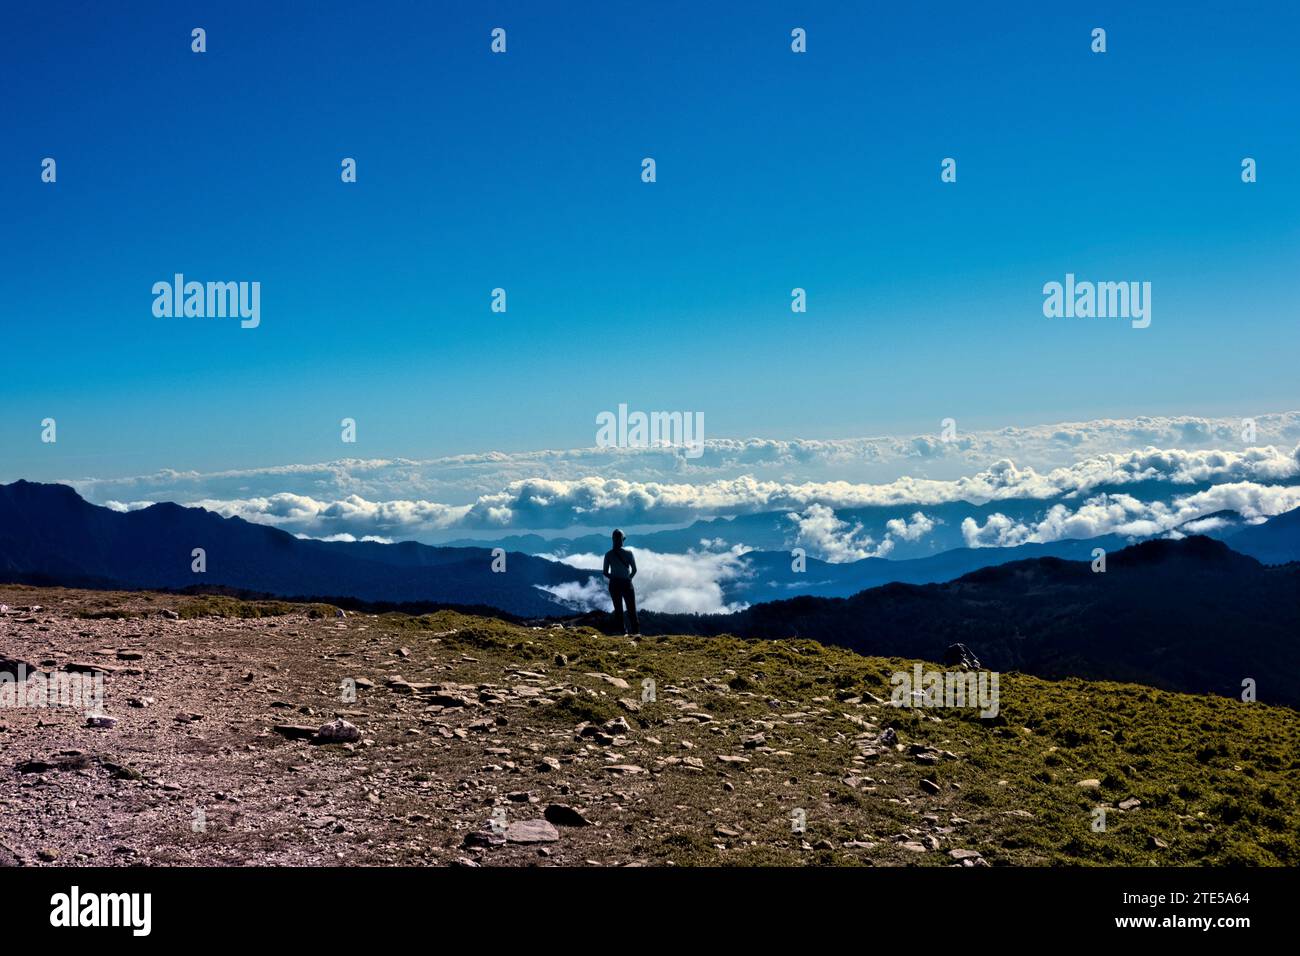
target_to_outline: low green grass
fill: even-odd
[[[827,710],[815,727],[802,728],[780,771],[801,786],[813,777],[834,812],[819,835],[837,842],[915,824],[915,811],[924,777],[943,788],[924,805],[930,812],[966,818],[984,856],[993,864],[1142,865],[1300,865],[1300,714],[1291,709],[1223,698],[1167,692],[1139,685],[1077,680],[1048,681],[1020,674],[1001,674],[999,715],[987,720],[974,710],[901,708],[845,703],[841,698],[868,693],[889,701],[892,673],[911,670],[913,661],[867,657],[803,640],[776,641],[664,636],[633,642],[584,630],[531,629],[442,611],[419,619],[415,630],[456,633],[438,639],[483,654],[483,663],[522,668],[542,666],[558,678],[553,661],[566,659],[564,677],[600,671],[626,679],[633,689],[621,691],[587,679],[596,696],[565,696],[541,715],[562,723],[602,721],[621,713],[617,697],[639,698],[642,678],[654,678],[659,699],[626,716],[648,734],[674,716],[672,687],[688,687],[691,702],[726,724],[729,745],[754,722],[797,711]],[[933,746],[959,755],[930,766],[911,763],[905,754],[887,754],[888,770],[867,764],[861,772],[886,779],[870,794],[839,783],[851,765],[860,728],[850,716],[895,729],[901,741]],[[647,852],[675,862],[720,862],[708,835],[676,834]],[[730,854],[727,862],[765,864],[796,859],[777,839]],[[689,802],[696,777],[675,777],[672,799]],[[852,857],[825,849],[826,862],[852,862]],[[1105,809],[1105,831],[1094,830],[1098,807]],[[1121,812],[1118,803],[1134,797],[1140,807]],[[1082,788],[1079,781],[1096,779],[1100,787]],[[937,863],[951,863],[943,854],[928,854]]]
[[[235,618],[248,619],[283,616],[294,612],[303,610],[303,606],[280,601],[249,601],[218,595],[205,595],[184,602],[177,609],[179,616],[183,619],[192,619],[206,617]]]

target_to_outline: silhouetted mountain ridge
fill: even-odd
[[[849,648],[865,654],[939,660],[952,643],[967,643],[990,669],[1022,671],[1040,676],[1122,680],[1177,690],[1240,696],[1244,679],[1255,680],[1260,700],[1300,706],[1300,689],[1293,678],[1300,670],[1300,563],[1268,567],[1214,539],[1198,536],[1175,540],[1151,540],[1108,554],[1105,573],[1092,571],[1091,562],[1044,557],[983,568],[943,584],[889,584],[845,598],[799,597],[758,605],[730,616],[644,615],[647,632],[730,634],[754,638],[802,637]]]
[[[1300,507],[1273,517],[1262,523],[1247,526],[1231,533],[1226,539],[1233,549],[1256,558],[1265,564],[1280,564],[1300,560]]]
[[[1240,695],[1243,679],[1256,680],[1260,700],[1300,705],[1300,691],[1291,677],[1300,671],[1300,563],[1267,566],[1218,540],[1198,535],[1175,540],[1159,539],[1107,551],[1105,573],[1093,572],[1091,562],[1044,554],[980,568],[944,583],[890,583],[845,597],[802,596],[763,603],[731,616],[644,614],[646,633],[734,634],[757,638],[804,637],[870,654],[939,660],[953,642],[970,645],[989,667],[1051,677],[1073,676],[1144,683],[1175,690]],[[586,580],[592,573],[517,552],[507,555],[508,573],[493,573],[488,548],[436,548],[408,541],[397,545],[300,539],[280,530],[168,502],[125,513],[89,504],[68,487],[20,481],[0,487],[0,580],[81,587],[178,590],[200,586],[287,597],[348,597],[373,604],[489,606],[518,617],[557,617],[565,610],[538,587]],[[1294,513],[1239,533],[1271,527],[1269,542],[1285,544],[1297,523]],[[191,571],[193,548],[206,550],[207,572]],[[789,568],[788,556],[771,552],[768,571]],[[878,567],[882,574],[910,573],[884,560]],[[810,570],[828,574],[834,566],[809,563]],[[927,565],[943,555],[896,565]],[[952,555],[958,566],[979,554]],[[1096,540],[1077,544],[1088,555]]]
[[[507,554],[506,574],[492,572],[492,551],[481,548],[436,548],[413,542],[399,544],[326,542],[299,538],[281,530],[170,503],[159,503],[136,511],[120,512],[87,503],[68,486],[19,481],[0,487],[0,578],[21,583],[129,589],[223,586],[270,595],[300,597],[348,596],[371,602],[411,602],[494,607],[516,615],[552,614],[563,609],[537,586],[584,581],[590,573],[519,553]],[[192,571],[193,549],[204,549],[207,569],[202,574]]]

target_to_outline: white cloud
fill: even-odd
[[[373,458],[211,473],[167,471],[146,477],[69,481],[80,492],[121,512],[169,499],[313,537],[351,536],[437,541],[459,536],[633,526],[666,527],[699,519],[773,512],[799,515],[792,532],[830,561],[889,555],[897,544],[916,542],[934,529],[920,509],[952,502],[1042,501],[1063,506],[1021,530],[988,522],[962,527],[966,539],[982,545],[1050,534],[1080,535],[1090,527],[1109,527],[1156,518],[1125,514],[1121,491],[1165,499],[1199,484],[1271,486],[1300,478],[1300,411],[1256,416],[1257,446],[1244,446],[1240,419],[1180,417],[1105,420],[964,433],[949,443],[932,436],[832,440],[710,439],[699,463],[655,449],[587,449],[468,455],[429,460]],[[874,540],[853,525],[838,526],[832,510],[869,506],[899,509]],[[1112,492],[1105,508],[1078,505],[1105,491]],[[1152,442],[1136,450],[1125,442]]]
[[[359,538],[349,533],[339,533],[313,539],[311,536],[299,533],[295,537],[306,540],[319,540],[325,542],[335,542],[354,543],[358,541],[385,544],[390,544],[394,543],[392,539],[379,536],[367,535]]]
[[[918,511],[913,514],[910,519],[892,519],[886,522],[886,528],[889,536],[896,540],[902,540],[910,542],[916,542],[933,530],[937,522]]]
[[[885,523],[886,533],[878,544],[869,534],[864,533],[862,524],[856,521],[851,527],[848,522],[838,518],[832,508],[821,504],[811,504],[803,513],[793,512],[786,515],[798,527],[793,546],[802,547],[812,556],[831,563],[845,563],[872,557],[883,558],[893,553],[896,541],[916,542],[932,531],[938,522],[917,511],[909,518],[891,519]]]
[[[1216,516],[1192,521],[1182,526],[1182,532],[1189,534],[1207,534],[1230,526],[1234,523],[1221,517]]]
[[[136,510],[141,510],[151,506],[157,502],[149,501],[119,502],[115,500],[104,501],[104,506],[115,512],[123,513]]]
[[[212,511],[225,517],[240,517],[252,522],[275,525],[310,536],[327,538],[340,534],[375,535],[388,538],[387,532],[409,536],[435,530],[456,527],[468,511],[467,507],[446,505],[433,502],[404,500],[372,502],[355,495],[337,501],[322,501],[303,495],[280,493],[271,496],[239,500],[198,500],[189,505]]]
[[[795,512],[786,516],[798,526],[794,545],[803,548],[814,556],[831,563],[842,563],[855,561],[870,557],[882,557],[893,549],[892,541],[882,543],[883,551],[877,547],[871,536],[863,533],[861,522],[851,525],[837,517],[831,508],[820,504],[811,504],[802,514]]]
[[[587,448],[506,453],[495,452],[430,459],[388,458],[352,459],[212,472],[165,470],[147,476],[71,478],[65,481],[91,501],[168,500],[181,502],[257,500],[288,492],[324,502],[341,500],[439,502],[444,507],[471,506],[524,482],[539,480],[568,485],[589,480],[620,481],[632,486],[711,485],[749,479],[761,484],[888,485],[904,474],[918,481],[960,481],[965,476],[994,472],[1001,463],[1015,461],[1016,474],[1046,476],[1082,460],[1100,460],[1102,470],[1115,465],[1107,456],[1127,457],[1135,449],[1182,449],[1184,453],[1230,449],[1224,454],[1240,454],[1246,447],[1239,418],[1143,417],[960,432],[953,442],[932,435],[825,440],[746,438],[708,438],[701,459],[686,459],[662,449]],[[1300,411],[1256,415],[1256,435],[1250,445],[1291,449],[1300,443]],[[1159,471],[1172,463],[1156,461],[1149,465]],[[1132,471],[1143,467],[1141,460],[1126,464]],[[476,511],[477,526],[488,526]]]
[[[724,551],[689,552],[685,554],[665,554],[642,549],[636,550],[638,570],[635,580],[638,609],[677,613],[734,613],[747,605],[725,602],[721,583],[745,576],[749,573],[742,558],[746,548],[735,547]],[[603,566],[603,555],[579,554],[562,557],[546,556],[576,568],[593,570],[598,576],[581,584],[570,583],[542,588],[571,606],[581,610],[610,610],[612,605],[604,580],[599,574]]]
[[[188,504],[317,537],[343,533],[389,537],[427,537],[444,531],[481,530],[501,533],[517,530],[626,525],[665,525],[714,516],[731,516],[776,511],[813,515],[807,534],[818,534],[813,505],[834,509],[879,505],[903,508],[962,501],[978,504],[1014,500],[1070,500],[1101,490],[1145,483],[1168,484],[1171,494],[1186,486],[1213,483],[1263,488],[1300,476],[1298,452],[1283,452],[1271,446],[1241,451],[1154,449],[1096,456],[1044,474],[1002,459],[983,472],[951,481],[905,477],[883,484],[855,484],[843,481],[791,483],[759,480],[751,476],[695,484],[627,481],[593,476],[571,481],[528,479],[464,505],[409,499],[373,501],[356,494],[333,500],[291,493],[237,499],[201,499]],[[888,553],[902,533],[892,534],[878,545],[848,529],[836,529],[826,541],[830,553]],[[929,532],[923,523],[903,526],[909,535]],[[1084,511],[1077,525],[1096,516]]]
[[[1234,482],[1214,486],[1203,491],[1173,498],[1170,502],[1143,502],[1124,494],[1102,494],[1088,500],[1075,510],[1059,502],[1049,507],[1041,519],[1028,522],[1016,521],[1000,513],[991,514],[982,526],[970,517],[963,520],[961,530],[967,547],[1003,547],[1031,543],[1044,543],[1066,539],[1084,539],[1110,533],[1129,537],[1148,537],[1171,531],[1220,511],[1234,511],[1253,521],[1275,516],[1300,506],[1300,486],[1261,485],[1248,482]],[[1186,527],[1191,532],[1210,530],[1212,523],[1202,522]]]
[[[983,527],[970,516],[962,520],[961,529],[966,546],[971,548],[1016,546],[1025,542],[1030,533],[1030,529],[1000,513],[994,513],[988,517]]]

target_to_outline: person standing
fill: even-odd
[[[621,530],[615,529],[612,534],[613,547],[605,554],[603,573],[608,582],[609,592],[613,602],[616,627],[626,635],[639,638],[639,625],[637,615],[633,579],[637,572],[635,559],[631,551],[623,547],[625,536]],[[624,609],[626,604],[627,621],[625,624]]]

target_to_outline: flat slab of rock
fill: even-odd
[[[545,819],[535,819],[508,824],[505,836],[507,842],[519,844],[531,844],[555,842],[559,840],[560,836],[557,828]]]
[[[473,706],[473,701],[461,695],[438,692],[422,694],[424,700],[431,704],[446,707],[469,707]]]
[[[116,673],[118,669],[110,665],[99,663],[77,662],[69,662],[63,665],[62,669],[67,672],[76,673],[90,673],[101,672],[107,674]]]
[[[318,728],[310,726],[300,725],[283,724],[272,727],[273,731],[289,739],[313,739],[316,735]]]
[[[617,689],[630,689],[630,685],[626,680],[601,672],[587,672],[585,676],[596,678],[604,681]]]

